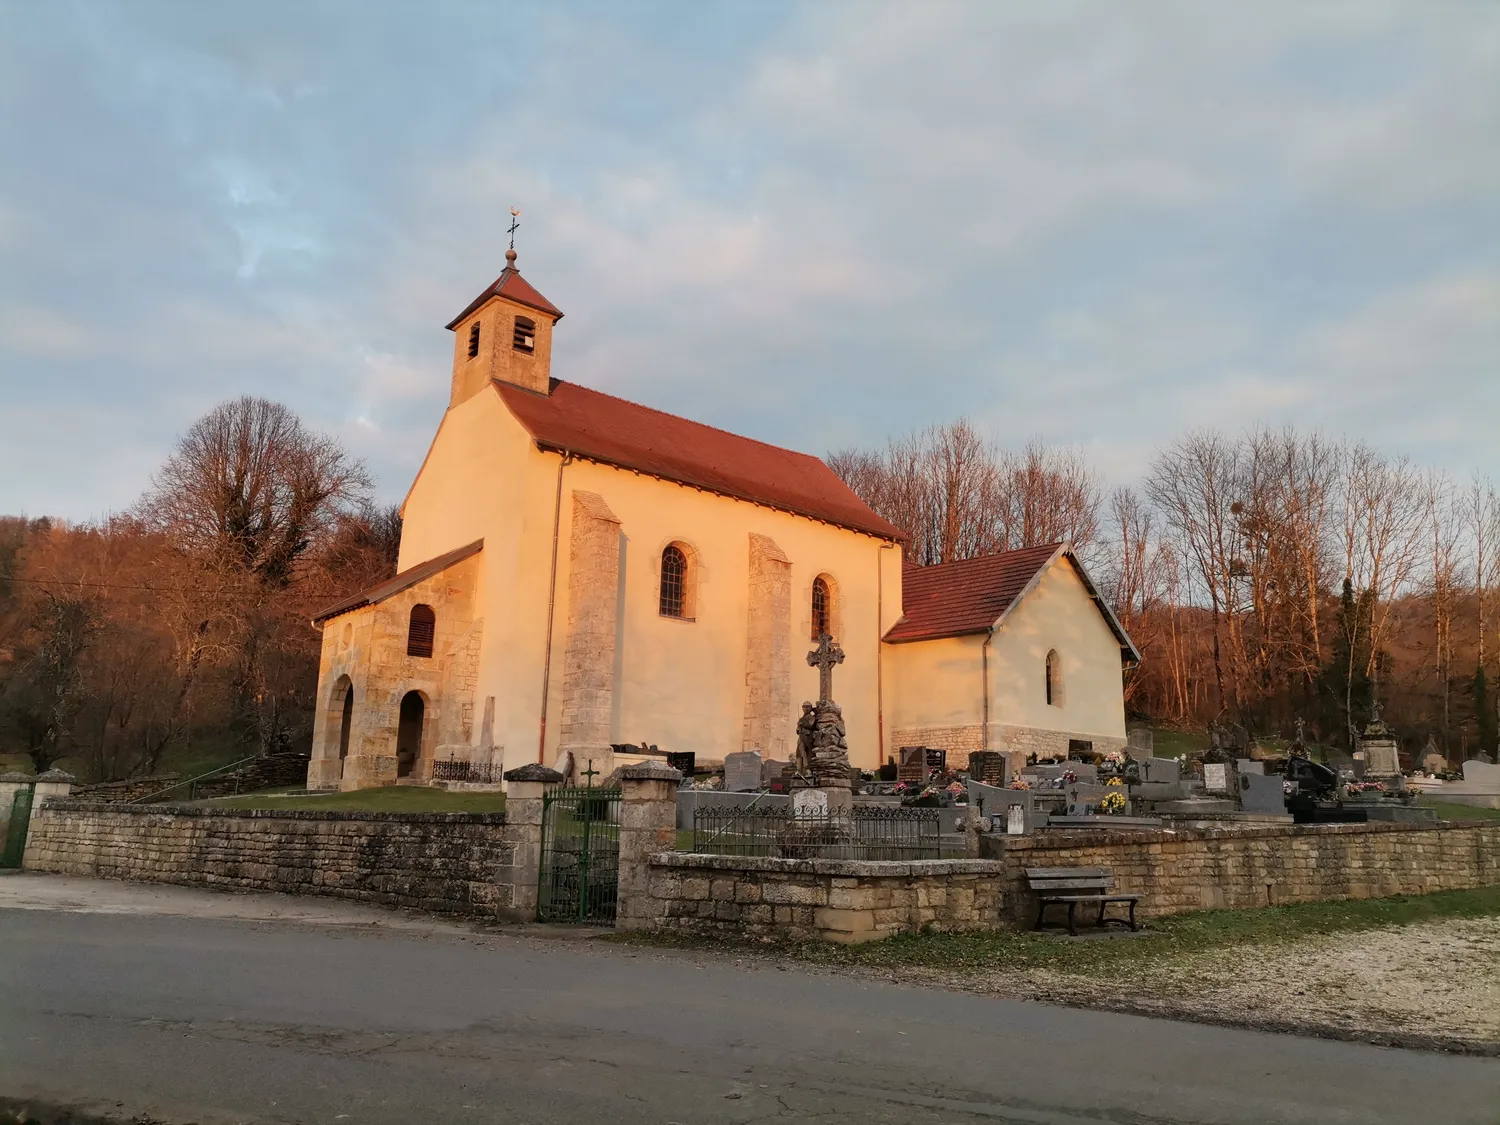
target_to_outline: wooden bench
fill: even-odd
[[[1029,868],[1024,871],[1031,889],[1038,894],[1039,908],[1034,930],[1041,930],[1047,906],[1066,905],[1068,910],[1068,932],[1076,936],[1076,911],[1079,903],[1097,903],[1099,908],[1096,924],[1100,929],[1106,925],[1105,911],[1109,903],[1129,903],[1129,926],[1132,932],[1138,929],[1135,917],[1136,905],[1142,895],[1109,893],[1114,880],[1110,868],[1067,868]],[[1117,922],[1121,919],[1107,919]]]

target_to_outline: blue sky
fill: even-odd
[[[510,205],[522,207],[522,272],[568,314],[555,336],[554,375],[815,454],[966,414],[1006,444],[1033,437],[1082,447],[1112,482],[1133,479],[1159,444],[1188,427],[1291,421],[1365,439],[1459,474],[1500,469],[1500,3],[1261,4],[1134,2],[525,4],[0,0],[0,511],[88,518],[132,503],[180,430],[216,402],[248,391],[281,400],[367,458],[384,499],[402,496],[446,403],[451,341],[442,326],[500,271]]]

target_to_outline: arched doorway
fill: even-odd
[[[407,777],[412,774],[421,752],[425,707],[422,695],[416,691],[409,691],[401,700],[399,714],[397,746],[397,778]]]
[[[341,762],[348,756],[353,717],[354,699],[354,690],[351,684],[346,684],[341,711],[341,719],[339,731],[338,756]]]

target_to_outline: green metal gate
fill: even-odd
[[[0,868],[21,868],[26,842],[34,791],[32,787],[28,786],[17,791],[14,795],[3,851],[0,855]]]
[[[553,922],[613,924],[615,918],[618,880],[621,793],[619,789],[563,788],[548,792],[544,798],[537,920]]]

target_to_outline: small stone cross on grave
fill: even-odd
[[[593,779],[600,772],[593,768],[593,759],[587,759],[587,768],[579,773],[587,779],[586,786],[592,789],[593,783]]]
[[[844,663],[845,653],[827,632],[820,634],[818,649],[807,654],[808,666],[819,668],[819,703],[832,702],[832,667]]]

